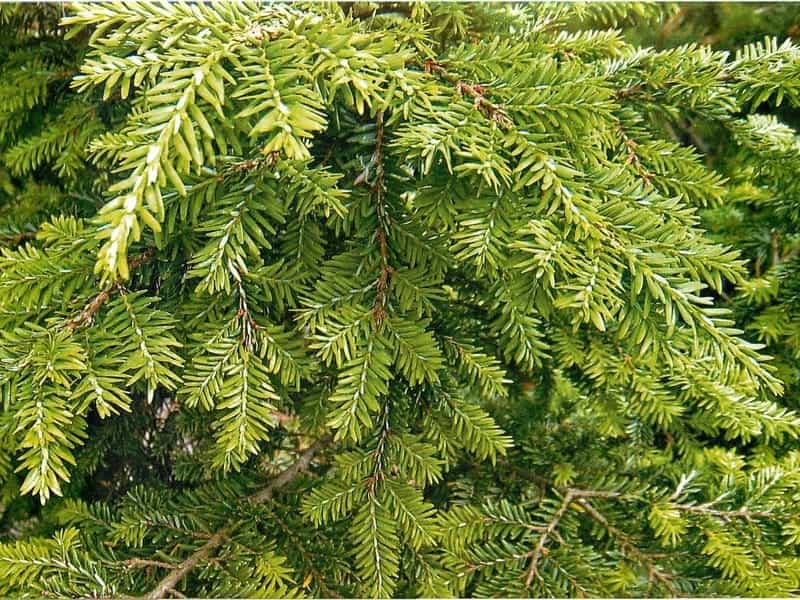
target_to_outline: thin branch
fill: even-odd
[[[618,90],[615,93],[615,97],[618,99],[625,99],[636,95],[644,89],[644,84],[635,84]]]
[[[462,96],[468,96],[472,98],[476,109],[480,110],[488,119],[504,127],[510,127],[512,123],[504,109],[501,105],[493,103],[486,98],[487,89],[483,86],[479,84],[472,84],[465,82],[455,75],[450,73],[440,64],[428,58],[423,64],[423,68],[426,73],[438,75],[454,86],[457,92]]]
[[[381,272],[378,278],[374,312],[376,321],[379,325],[385,315],[385,307],[389,278],[393,271],[389,264],[387,236],[388,224],[388,216],[385,204],[384,154],[383,146],[384,142],[384,111],[378,111],[376,118],[376,142],[374,154],[376,176],[371,191],[374,197],[379,225],[376,232],[381,258]]]
[[[538,564],[541,558],[546,552],[546,545],[550,537],[558,537],[557,527],[573,501],[588,498],[622,498],[623,494],[619,492],[598,490],[585,490],[573,488],[567,488],[563,497],[562,504],[549,523],[547,524],[534,549],[526,555],[530,557],[530,563],[526,573],[526,587],[530,586],[533,580],[538,574]]]
[[[605,528],[608,532],[619,540],[622,550],[627,554],[639,560],[647,571],[649,580],[662,583],[674,595],[676,591],[669,574],[659,569],[653,560],[664,556],[647,553],[636,547],[629,536],[614,525],[587,500],[592,498],[624,500],[631,498],[621,492],[602,490],[586,490],[574,488],[558,488],[547,483],[550,487],[564,494],[561,505],[546,526],[540,529],[541,533],[534,548],[522,557],[531,559],[525,575],[525,583],[528,588],[538,574],[538,566],[543,556],[547,555],[547,543],[552,538],[558,539],[558,526],[572,503],[579,504],[586,514]],[[709,502],[701,505],[671,504],[674,508],[682,511],[713,516],[728,521],[738,518],[744,519],[748,521],[752,518],[770,518],[776,515],[765,511],[753,511],[745,507],[735,510],[722,510],[713,508],[714,502]],[[682,478],[677,490],[669,499],[670,502],[679,496],[691,478]]]
[[[111,287],[100,292],[89,302],[84,307],[79,314],[65,322],[63,326],[65,329],[71,332],[84,325],[91,323],[96,315],[111,295],[112,291],[116,290],[116,287]]]
[[[707,142],[700,136],[693,125],[689,122],[682,119],[677,124],[687,133],[693,145],[697,148],[706,156],[710,156],[711,149]]]
[[[140,598],[144,600],[159,600],[166,597],[169,592],[174,592],[177,585],[197,566],[208,561],[212,555],[230,536],[235,531],[236,525],[230,524],[214,533],[205,544],[198,549],[160,581],[151,591]],[[287,468],[270,482],[266,487],[247,498],[252,504],[261,504],[271,500],[276,490],[288,484],[307,468],[313,457],[323,445],[325,440],[318,440],[301,454],[297,461]]]
[[[373,18],[378,15],[385,14],[399,14],[407,17],[411,15],[413,7],[409,2],[390,2],[380,3],[376,5],[347,0],[338,2],[339,5],[343,12],[354,18],[359,19]]]
[[[676,595],[676,590],[669,576],[658,568],[652,561],[652,556],[642,551],[633,544],[629,536],[609,522],[607,518],[601,513],[590,503],[584,498],[579,498],[577,501],[590,517],[602,525],[609,533],[618,539],[624,552],[638,559],[648,572],[648,578],[652,581],[657,581],[665,585],[672,595]]]
[[[793,259],[800,255],[800,245],[793,248],[780,258],[780,263],[783,263]]]
[[[685,505],[673,504],[672,506],[677,509],[682,511],[713,516],[718,517],[727,521],[736,518],[742,518],[746,520],[753,518],[770,518],[775,516],[774,514],[766,511],[751,511],[746,507],[735,510],[722,510],[712,508],[712,503],[707,503],[700,505]]]
[[[63,327],[71,332],[78,328],[91,323],[100,309],[107,301],[110,297],[112,293],[120,289],[118,285],[114,285],[100,292],[84,306],[80,313],[64,322]],[[154,248],[149,248],[139,255],[131,258],[129,262],[129,269],[132,271],[147,263],[154,256],[155,252]]]
[[[384,153],[384,111],[377,111],[376,118],[375,148],[369,162],[355,180],[354,185],[368,183],[370,187],[370,195],[374,203],[378,221],[378,225],[375,232],[375,237],[378,243],[381,262],[380,272],[374,284],[376,288],[376,295],[372,310],[374,319],[377,325],[381,324],[386,315],[387,296],[390,278],[396,272],[389,262],[388,234],[391,221],[385,202]]]
[[[168,569],[174,569],[178,567],[178,565],[161,561],[138,558],[133,558],[125,561],[124,565],[128,568],[132,569],[154,567]]]
[[[568,492],[572,494],[576,498],[619,498],[623,496],[622,493],[613,491],[597,490],[585,490],[574,488],[568,488]]]
[[[659,32],[657,47],[659,49],[663,48],[666,40],[671,37],[674,32],[683,24],[687,16],[687,7],[682,7],[666,20]]]
[[[155,248],[148,248],[138,255],[133,257],[129,260],[129,270],[135,270],[139,268],[143,265],[147,263],[154,257],[155,253]]]
[[[286,485],[292,481],[301,473],[307,469],[313,457],[328,441],[328,437],[323,437],[314,442],[309,448],[305,450],[295,462],[276,477],[264,488],[249,497],[249,501],[254,504],[261,504],[271,500],[276,490]]]
[[[35,239],[38,234],[37,229],[32,231],[26,231],[15,233],[0,233],[0,238],[4,238],[5,242],[11,246],[15,246],[26,240]]]
[[[536,546],[530,554],[530,563],[527,570],[525,582],[527,588],[530,586],[533,580],[538,574],[538,564],[542,555],[545,551],[545,547],[549,538],[554,532],[575,497],[572,490],[568,490],[563,499],[560,507],[546,527],[544,533],[540,536]]]
[[[628,152],[626,162],[633,165],[638,175],[641,177],[645,184],[650,185],[653,175],[641,162],[637,152],[638,145],[636,141],[628,137],[620,122],[617,122],[617,128],[622,138],[624,145]]]
[[[689,475],[682,475],[677,487],[673,493],[667,498],[667,502],[673,502],[679,498],[683,493],[687,485],[692,482],[695,477],[696,472],[692,471]]]
[[[175,586],[190,572],[201,563],[206,561],[216,549],[224,543],[234,528],[228,527],[219,530],[202,546],[191,555],[169,574],[161,580],[153,590],[142,597],[146,600],[159,600],[166,597],[168,592],[172,591]]]
[[[777,230],[773,229],[770,233],[770,242],[772,262],[773,265],[777,265],[780,264],[780,251],[779,244],[781,235]]]

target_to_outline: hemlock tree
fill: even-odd
[[[653,27],[670,9],[662,5],[456,4],[102,4],[74,6],[5,5],[0,13],[0,237],[1,526],[0,593],[13,596],[521,596],[790,594],[800,586],[800,455],[794,447],[800,419],[783,401],[781,376],[720,303],[737,286],[748,286],[746,258],[700,225],[700,209],[725,210],[743,189],[775,189],[792,220],[794,131],[767,117],[750,114],[769,102],[797,103],[797,46],[762,44],[733,55],[694,45],[660,51],[628,45],[616,25]],[[674,132],[688,122],[724,133],[741,157],[731,178],[708,166],[699,150]]]

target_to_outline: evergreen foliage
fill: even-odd
[[[798,349],[796,168],[800,153],[795,131],[767,109],[800,104],[800,46],[772,38],[728,52],[693,43],[660,49],[630,42],[623,31],[675,23],[675,8],[656,4],[118,3],[0,6],[0,594],[9,596],[196,597],[789,595],[800,587]]]
[[[661,40],[669,44],[679,43],[688,36],[699,37],[744,59],[766,58],[765,65],[770,71],[769,82],[754,86],[754,111],[727,132],[703,123],[684,120],[673,133],[703,151],[708,163],[729,179],[731,192],[725,205],[711,208],[701,213],[704,222],[713,235],[736,246],[747,259],[747,278],[724,298],[751,338],[765,344],[776,358],[777,371],[787,386],[784,403],[797,408],[798,374],[794,361],[798,355],[797,320],[798,310],[794,279],[798,266],[797,212],[794,197],[797,186],[795,174],[798,156],[795,128],[800,124],[800,114],[797,110],[797,79],[792,74],[799,56],[792,42],[800,33],[800,14],[795,5],[769,4],[754,12],[738,4],[722,4],[705,11],[689,6],[683,8],[664,24]],[[781,89],[770,94],[773,83]]]

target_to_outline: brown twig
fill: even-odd
[[[458,93],[463,96],[468,96],[472,98],[476,109],[480,110],[490,120],[506,127],[511,125],[511,121],[508,117],[503,107],[488,100],[486,96],[487,90],[483,85],[469,83],[448,72],[442,65],[428,58],[423,64],[423,68],[426,73],[438,75],[453,85]]]
[[[195,568],[202,563],[208,562],[212,555],[235,531],[236,525],[230,524],[214,533],[208,541],[177,566],[149,592],[140,598],[144,600],[159,600],[165,597],[168,592],[175,591],[175,587]],[[317,441],[302,453],[296,461],[276,477],[265,487],[247,498],[252,504],[262,504],[272,499],[276,490],[288,484],[307,468],[313,457],[326,442],[327,438]]]
[[[63,326],[65,329],[71,332],[84,325],[91,323],[97,313],[109,298],[112,292],[117,289],[116,286],[104,290],[99,293],[88,303],[84,307],[79,314],[65,322]]]
[[[129,266],[130,270],[135,270],[147,263],[154,257],[155,253],[155,248],[148,248],[140,254],[131,258],[129,262]]]
[[[130,569],[154,567],[169,569],[175,569],[178,565],[161,561],[138,558],[127,559],[123,564]]]
[[[637,153],[638,144],[632,139],[628,137],[621,125],[618,122],[617,128],[622,137],[625,146],[628,152],[626,162],[633,165],[638,174],[643,180],[645,184],[650,184],[653,174],[645,168],[641,162]]]
[[[379,249],[381,257],[381,269],[378,277],[375,282],[376,292],[376,296],[373,305],[373,316],[377,324],[380,325],[387,314],[385,309],[390,278],[395,272],[388,260],[388,246],[385,231],[380,225],[376,231],[376,238],[379,244]]]
[[[574,488],[566,488],[561,505],[549,523],[545,526],[541,536],[540,536],[534,549],[525,555],[530,558],[530,563],[526,573],[526,586],[530,586],[533,580],[538,575],[538,564],[542,556],[546,554],[546,545],[550,537],[554,537],[558,539],[558,533],[556,529],[572,502],[577,500],[589,498],[622,498],[623,494],[619,492],[600,490],[586,490]]]
[[[223,170],[222,174],[213,179],[219,180],[235,175],[247,174],[262,168],[275,166],[282,156],[279,151],[273,151],[266,155],[259,156],[255,158],[245,159],[235,163],[230,164]]]
[[[779,231],[772,229],[770,233],[771,261],[774,266],[780,264],[780,239],[781,235]]]
[[[258,505],[270,501],[274,495],[276,490],[286,485],[296,478],[299,474],[306,470],[314,456],[330,439],[326,437],[322,437],[314,442],[309,448],[304,451],[294,463],[277,476],[265,487],[248,498],[251,503]]]
[[[529,553],[530,559],[530,563],[526,573],[525,583],[528,588],[538,574],[538,564],[542,556],[546,551],[545,547],[549,538],[554,532],[575,497],[572,490],[568,490],[564,496],[560,507],[546,527],[539,539],[534,549]]]
[[[91,323],[100,309],[110,297],[112,293],[119,290],[119,286],[115,284],[108,288],[100,292],[86,304],[79,314],[63,322],[63,328],[71,332],[80,327]],[[149,248],[141,254],[130,259],[129,264],[130,271],[137,269],[150,260],[155,255],[155,249]]]
[[[349,0],[351,1],[340,1],[338,3],[343,12],[354,18],[359,19],[370,18],[380,14],[395,13],[410,16],[413,8],[410,2],[385,2],[375,5]]]
[[[709,156],[711,152],[711,149],[707,142],[700,136],[693,125],[687,120],[682,119],[677,123],[681,128],[689,137],[693,145],[701,151],[705,156]]]
[[[278,422],[283,423],[292,422],[298,418],[294,415],[290,414],[276,410],[271,412],[272,417],[274,417]]]
[[[742,518],[746,520],[753,518],[768,518],[776,516],[772,513],[764,511],[751,511],[746,507],[736,510],[729,511],[711,508],[712,502],[700,505],[683,505],[673,504],[672,506],[677,509],[682,511],[713,516],[720,518],[726,521],[736,518]]]
[[[200,539],[208,539],[212,536],[208,533],[197,531],[190,531],[186,529],[176,527],[165,522],[149,520],[150,519],[144,519],[143,523],[154,528],[167,529],[183,535],[188,535]]]
[[[68,70],[63,70],[55,72],[51,76],[51,80],[70,79],[79,72],[78,71],[72,70],[66,69]]]
[[[800,255],[800,245],[794,247],[781,257],[779,262],[782,263],[793,259]]]
[[[653,556],[644,552],[634,545],[628,535],[610,523],[606,517],[601,513],[584,497],[576,500],[589,516],[604,527],[609,533],[620,540],[620,544],[624,552],[638,559],[648,572],[648,578],[652,581],[657,581],[664,584],[673,596],[676,590],[671,580],[670,576],[659,569],[652,560]]]
[[[678,11],[669,18],[666,21],[661,28],[659,34],[657,48],[663,48],[666,40],[679,28],[686,18],[687,12],[687,7],[681,7]]]
[[[8,244],[15,246],[26,240],[33,239],[38,235],[38,231],[26,231],[12,234],[0,234],[6,239]]]
[[[615,95],[617,99],[623,99],[631,97],[642,91],[644,87],[643,84],[637,84],[617,90]]]
[[[390,278],[396,272],[389,262],[388,232],[391,221],[385,202],[384,157],[384,112],[379,110],[376,116],[376,133],[375,148],[368,164],[355,180],[354,185],[369,183],[371,196],[375,205],[378,222],[375,233],[375,238],[378,243],[381,262],[381,269],[375,282],[376,294],[372,309],[374,321],[380,326],[386,316],[386,307]]]
[[[197,550],[165,577],[158,584],[152,591],[143,596],[146,600],[159,600],[163,598],[190,572],[199,564],[207,560],[215,550],[227,540],[232,528],[228,527],[219,530],[202,546]]]
[[[578,498],[619,498],[623,496],[623,494],[619,492],[600,490],[585,490],[574,488],[568,488],[568,492],[572,493],[573,497]]]

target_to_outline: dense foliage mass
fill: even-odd
[[[797,233],[800,142],[782,118],[800,103],[800,46],[770,37],[727,51],[670,42],[705,25],[665,4],[379,4],[129,3],[0,5],[0,596],[200,597],[789,595],[800,587],[800,470],[797,359],[800,355],[800,238]],[[740,46],[740,35],[719,36],[710,42]]]

